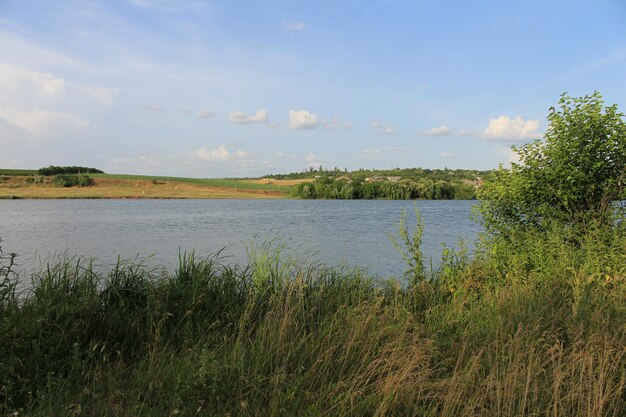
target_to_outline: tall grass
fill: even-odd
[[[0,415],[197,416],[318,416],[624,416],[626,405],[626,236],[621,230],[593,230],[575,242],[558,229],[542,234],[527,233],[507,240],[493,238],[482,243],[471,260],[464,251],[447,251],[442,265],[428,280],[375,282],[356,270],[327,268],[288,256],[280,245],[266,244],[251,250],[249,266],[228,265],[219,255],[205,258],[183,253],[173,274],[137,262],[120,262],[106,274],[95,272],[88,261],[62,258],[33,275],[30,292],[16,295],[17,276],[10,273],[11,258],[3,258],[0,273]]]

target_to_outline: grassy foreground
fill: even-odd
[[[625,416],[626,406],[626,238],[623,230],[592,230],[574,242],[558,230],[539,235],[530,233],[483,242],[472,260],[462,253],[446,252],[440,270],[416,276],[410,286],[395,281],[373,282],[357,271],[329,269],[286,256],[283,248],[266,244],[252,251],[249,266],[225,265],[216,258],[181,257],[179,268],[172,274],[123,261],[106,274],[97,274],[86,261],[66,259],[47,266],[33,276],[31,290],[17,295],[18,279],[11,271],[11,257],[3,257],[0,276],[0,414],[38,416],[216,416]]]
[[[51,177],[23,176],[8,176],[0,178],[0,198],[284,198],[290,196],[291,186],[288,180],[265,180],[205,179],[170,177],[107,174],[89,174],[91,185],[87,187],[61,187],[51,182]]]

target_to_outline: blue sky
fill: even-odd
[[[556,104],[564,91],[575,97],[599,90],[608,104],[626,105],[626,1],[390,1],[272,1],[68,0],[0,0],[0,168],[36,168],[52,164],[96,166],[108,172],[205,177],[255,176],[296,171],[319,166],[342,169],[407,167],[491,169],[514,158],[509,148],[543,136],[549,107]]]

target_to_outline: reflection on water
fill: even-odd
[[[292,249],[293,254],[316,259],[328,265],[346,264],[363,268],[378,276],[401,275],[406,267],[390,242],[389,233],[394,232],[403,210],[407,211],[408,224],[414,225],[413,201],[383,201],[359,200],[355,201],[301,200],[0,200],[0,235],[4,251],[18,252],[21,269],[27,271],[36,267],[39,258],[45,260],[53,254],[65,251],[69,254],[96,258],[98,263],[104,266],[114,264],[119,254],[123,258],[155,256],[151,261],[174,269],[180,251],[193,251],[202,256],[224,249],[231,262],[247,262],[245,244],[279,238]],[[476,203],[471,201],[416,201],[424,221],[423,250],[427,260],[431,256],[436,265],[441,252],[441,244],[454,245],[461,238],[472,243],[481,227],[470,219],[470,209]]]

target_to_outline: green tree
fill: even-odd
[[[515,229],[539,228],[547,222],[557,222],[563,225],[584,229],[590,222],[613,225],[615,209],[614,202],[623,198],[626,170],[626,125],[623,114],[619,113],[616,105],[605,107],[601,96],[597,91],[590,95],[579,98],[572,98],[563,93],[558,108],[551,107],[548,116],[549,125],[543,139],[513,149],[519,154],[520,161],[505,170],[501,165],[478,191],[478,198],[482,200],[478,208],[484,224],[490,232],[505,233]]]

